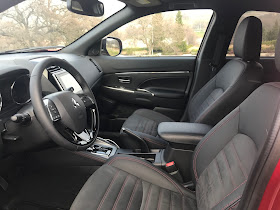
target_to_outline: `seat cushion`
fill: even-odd
[[[173,120],[166,116],[160,113],[151,110],[145,109],[140,109],[138,110],[137,110],[127,119],[123,125],[123,128],[127,129],[131,131],[146,141],[149,147],[150,148],[154,148],[158,149],[161,148],[165,148],[167,144],[167,142],[162,139],[158,136],[157,130],[158,126],[161,122],[173,122]],[[127,148],[140,148],[137,141],[135,141],[126,135],[125,133],[121,132],[122,147],[123,146]]]
[[[160,169],[157,168],[148,162],[132,156],[118,155],[111,159],[91,176],[83,187],[72,205],[71,209],[75,210],[106,209],[134,209],[132,210],[141,209],[186,209],[191,210],[196,209],[196,205],[195,194],[191,191],[189,191],[175,181],[166,173]]]

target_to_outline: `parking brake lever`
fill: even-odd
[[[122,128],[122,131],[134,139],[137,140],[138,144],[139,143],[141,147],[141,152],[145,153],[149,153],[150,151],[148,147],[146,142],[140,137],[134,133],[130,130],[125,128]]]

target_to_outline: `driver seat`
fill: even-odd
[[[279,106],[280,100],[280,83],[269,83],[261,86],[255,91],[241,104],[216,125],[201,141],[197,146],[194,152],[192,161],[193,165],[191,169],[196,191],[194,192],[187,189],[177,182],[167,173],[148,162],[132,156],[122,155],[117,155],[108,160],[108,162],[97,170],[88,180],[77,196],[71,208],[76,210],[93,209],[190,209],[229,209],[236,208],[241,200],[246,183],[255,175],[251,171],[265,143],[272,144],[276,137],[279,130],[280,125],[278,121],[280,114]],[[280,42],[278,38],[276,53],[276,65],[280,72]]]

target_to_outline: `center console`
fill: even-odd
[[[166,167],[167,167],[169,163],[177,163],[173,167],[177,173],[177,177],[181,182],[187,182],[191,180],[191,169],[192,163],[191,163],[193,152],[195,148],[200,141],[212,128],[211,126],[203,124],[193,123],[171,122],[165,122],[159,124],[158,129],[158,135],[163,139],[169,142],[168,146],[164,149],[153,149],[148,152],[136,152],[132,149],[123,149],[118,146],[115,142],[111,140],[98,137],[94,144],[86,150],[93,155],[101,157],[105,160],[115,155],[120,154],[130,155],[135,156],[148,161],[157,166],[167,170],[169,172]],[[175,174],[172,171],[171,175]],[[180,176],[178,176],[179,172]]]
[[[109,139],[105,139],[100,137],[97,137],[97,138],[93,145],[86,150],[93,155],[95,155],[101,157],[104,159],[108,159],[113,156],[118,154],[122,154],[135,156],[148,161],[158,166],[164,165],[163,159],[164,151],[164,150],[155,149],[147,153],[135,152],[131,149],[123,149],[118,146],[115,142]]]

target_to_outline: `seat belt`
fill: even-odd
[[[5,179],[0,176],[0,187],[5,191],[7,191],[8,187],[8,183]]]
[[[220,63],[222,53],[224,46],[225,39],[226,37],[225,35],[221,33],[221,35],[220,33],[218,39],[216,43],[216,47],[214,53],[213,58],[210,64],[209,64],[211,71],[210,78],[213,78],[217,73],[218,68]]]

